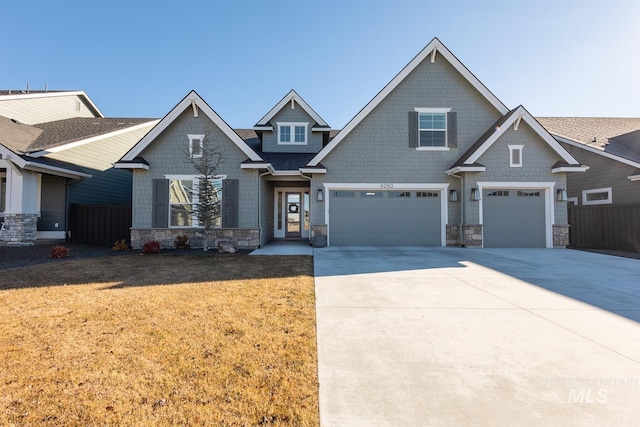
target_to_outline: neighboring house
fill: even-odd
[[[190,160],[204,138],[214,141],[225,157],[217,184],[221,191],[223,210],[220,227],[213,232],[215,238],[231,241],[240,247],[253,248],[275,239],[310,239],[316,245],[446,246],[461,245],[476,247],[564,247],[568,242],[567,208],[563,197],[568,174],[587,170],[521,106],[510,110],[486,88],[438,39],[434,39],[337,134],[332,133],[328,124],[293,90],[288,94],[249,130],[234,130],[195,92],[191,92],[115,166],[134,170],[132,246],[139,247],[152,238],[169,247],[179,234],[195,238],[201,233],[194,215],[194,184],[198,179]]]
[[[71,203],[106,203],[129,204],[131,199],[131,173],[115,169],[111,166],[159,121],[151,119],[106,118],[83,91],[0,91],[0,221],[2,225],[0,241],[18,244],[32,242],[37,239],[63,239],[68,236],[68,208]]]
[[[640,204],[640,118],[562,117],[539,117],[539,122],[579,161],[590,166],[585,174],[571,174],[566,181],[569,200],[579,206],[600,205],[617,205]]]

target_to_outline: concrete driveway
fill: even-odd
[[[321,426],[488,426],[505,425],[620,426],[640,424],[640,261],[569,250],[529,249],[391,248],[331,248],[315,249]]]

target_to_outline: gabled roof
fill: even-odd
[[[34,158],[17,153],[0,143],[0,159],[5,159],[23,169],[36,171],[71,178],[89,178],[93,175],[88,174],[76,165],[66,162],[53,159],[43,158]]]
[[[636,164],[640,163],[640,118],[579,117],[540,117],[536,119],[552,134],[562,141],[620,161],[629,160]]]
[[[482,167],[477,162],[480,157],[502,136],[511,125],[518,128],[520,121],[524,121],[561,157],[564,162],[564,168],[572,168],[572,170],[586,170],[574,157],[561,146],[557,140],[553,138],[545,128],[541,126],[523,106],[519,106],[506,114],[499,119],[454,163],[447,173],[454,173],[464,171],[475,171],[475,168]],[[555,164],[553,168],[558,172],[563,172],[568,170],[558,170]]]
[[[509,112],[508,108],[485,86],[443,45],[438,38],[435,38],[407,65],[356,115],[329,144],[325,147],[309,162],[309,166],[314,166],[324,159],[329,152],[336,146],[376,107],[415,69],[425,60],[430,57],[433,62],[438,52],[478,91],[503,115]]]
[[[140,155],[143,150],[148,146],[184,112],[188,108],[198,108],[224,133],[250,159],[256,161],[262,160],[259,155],[248,146],[245,142],[194,90],[192,90],[148,133],[122,158],[120,162],[130,162]]]
[[[0,101],[19,99],[41,98],[67,96],[75,95],[83,98],[98,117],[104,117],[103,113],[98,108],[84,91],[71,90],[49,91],[42,91],[0,90]]]
[[[304,111],[314,120],[319,127],[323,127],[329,128],[329,126],[293,89],[288,94],[269,111],[263,118],[259,120],[255,126],[257,128],[267,126],[269,126],[269,121],[289,103],[294,102],[301,106]]]
[[[33,125],[28,125],[0,116],[0,143],[15,152],[23,154],[29,153],[33,157],[37,157],[62,150],[120,134],[157,123],[157,119],[137,118],[74,118]]]

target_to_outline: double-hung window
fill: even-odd
[[[199,227],[197,211],[198,205],[198,185],[200,178],[193,176],[175,176],[169,177],[169,227]],[[222,203],[222,179],[214,179],[213,181],[215,190],[214,199]],[[213,227],[221,227],[221,218],[218,217]]]
[[[448,123],[450,116],[450,108],[414,108],[417,115],[417,149],[445,150],[449,148],[451,123]]]
[[[277,122],[278,130],[277,140],[279,145],[307,145],[307,135],[308,123],[300,122]]]

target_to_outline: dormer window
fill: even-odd
[[[278,145],[307,145],[307,135],[308,123],[300,122],[277,122],[278,130]]]
[[[201,134],[188,134],[189,144],[189,156],[192,158],[201,158],[203,154],[203,142],[205,135]]]

